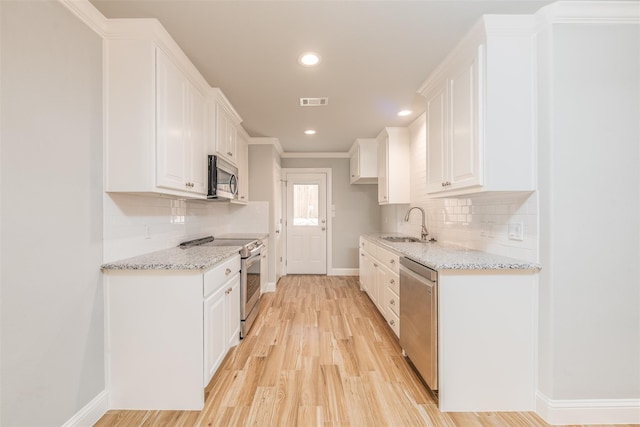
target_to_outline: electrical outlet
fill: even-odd
[[[508,228],[508,238],[511,240],[522,241],[524,240],[523,225],[520,221],[515,223],[509,223]]]

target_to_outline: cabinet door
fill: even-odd
[[[427,193],[439,192],[445,190],[444,184],[446,181],[447,169],[446,165],[447,149],[446,112],[446,84],[444,81],[441,86],[436,87],[431,93],[427,95],[426,112],[426,162],[427,166],[426,177],[426,189]]]
[[[448,163],[450,186],[446,189],[452,189],[481,184],[480,144],[478,126],[480,110],[480,97],[477,56],[473,56],[456,68],[449,82],[449,105],[451,129],[450,140],[450,153]]]
[[[389,169],[388,160],[388,154],[389,140],[388,136],[383,135],[378,141],[377,153],[378,155],[377,162],[378,160],[378,198],[379,204],[384,204],[388,203],[388,173]]]
[[[203,385],[206,386],[225,356],[228,348],[226,322],[227,287],[222,287],[205,299],[204,304],[204,377]]]
[[[157,169],[156,182],[159,187],[163,187],[181,190],[186,190],[186,169],[187,163],[185,149],[185,118],[186,102],[185,98],[187,81],[175,64],[158,48],[156,52],[157,118]]]
[[[237,144],[238,175],[238,198],[237,202],[245,204],[249,201],[248,192],[249,171],[248,168],[248,145],[246,140],[238,133]]]
[[[220,104],[216,104],[216,125],[217,129],[216,140],[216,151],[218,155],[222,157],[235,166],[237,166],[237,155],[236,150],[237,130],[236,126],[225,109]]]
[[[237,345],[239,341],[241,324],[240,307],[240,276],[236,275],[225,287],[226,291],[226,307],[227,311],[226,315],[227,323],[227,348]]]
[[[359,168],[360,162],[360,148],[359,146],[355,148],[350,157],[350,182],[352,183],[357,180],[360,176],[360,172]]]
[[[206,139],[206,128],[207,112],[205,98],[191,83],[188,83],[188,102],[189,106],[188,110],[189,116],[189,155],[188,182],[193,185],[189,185],[189,191],[205,195],[207,192],[207,170]]]

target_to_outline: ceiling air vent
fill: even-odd
[[[324,106],[328,105],[328,100],[327,96],[322,98],[300,98],[300,106],[307,107],[320,106]]]

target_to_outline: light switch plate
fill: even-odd
[[[514,223],[509,223],[508,228],[508,237],[510,240],[523,241],[524,239],[523,224],[520,222],[516,222]]]

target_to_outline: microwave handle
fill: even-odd
[[[237,179],[236,175],[232,174],[231,173],[230,182],[230,188],[231,192],[233,195],[237,195],[238,193],[238,188]]]

